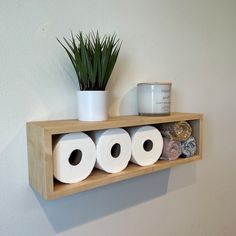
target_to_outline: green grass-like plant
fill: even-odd
[[[57,40],[65,50],[69,57],[72,63],[76,73],[78,80],[80,90],[105,90],[107,84],[112,72],[114,67],[120,50],[121,44],[120,39],[117,39],[115,34],[108,36],[100,37],[99,33],[92,32],[84,36],[82,32],[80,32],[74,36],[71,32],[71,39],[63,38],[66,44],[63,44],[58,38]]]

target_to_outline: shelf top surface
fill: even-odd
[[[47,132],[51,134],[59,134],[71,132],[87,131],[103,129],[121,127],[137,126],[141,125],[154,124],[171,122],[183,120],[194,120],[201,119],[203,115],[198,113],[183,113],[175,112],[167,116],[140,116],[136,115],[122,116],[117,116],[109,117],[109,119],[105,121],[93,122],[89,121],[80,121],[75,119],[69,120],[56,120],[40,121],[28,122],[27,125],[32,126],[37,126],[43,129]]]

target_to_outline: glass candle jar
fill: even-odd
[[[139,83],[138,86],[138,111],[140,115],[169,115],[171,111],[170,112],[171,100],[171,83],[168,82],[164,83],[160,82],[156,82],[154,83]]]

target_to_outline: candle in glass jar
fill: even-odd
[[[140,115],[169,115],[171,111],[170,112],[171,100],[171,83],[168,82],[164,83],[160,82],[156,82],[154,83],[139,83],[138,86],[138,111]]]

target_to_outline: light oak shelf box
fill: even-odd
[[[189,113],[173,113],[169,116],[156,117],[144,116],[120,116],[108,118],[110,120],[99,122],[83,122],[76,120],[65,120],[49,121],[31,122],[27,123],[28,160],[29,176],[30,185],[47,200],[62,197],[112,183],[135,177],[180,165],[202,159],[201,158],[202,146],[202,123],[203,115],[201,114]],[[181,121],[186,119],[191,125],[193,129],[193,136],[196,138],[198,146],[197,154],[190,158],[180,158],[174,161],[167,161],[161,160],[150,166],[142,167],[130,163],[126,169],[119,173],[113,174],[109,174],[97,169],[94,169],[91,175],[86,179],[78,183],[72,184],[64,184],[56,180],[53,176],[53,161],[52,154],[53,146],[52,144],[55,137],[61,134],[84,131],[88,131],[120,127],[126,127],[144,125],[152,125],[171,122]]]

